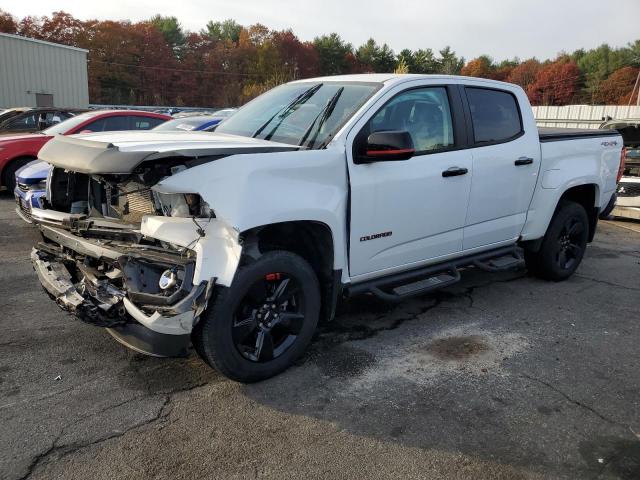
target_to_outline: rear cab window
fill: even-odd
[[[494,89],[466,86],[465,90],[471,116],[473,131],[473,138],[476,145],[503,143],[516,139],[524,133],[521,114],[517,100],[513,94],[507,91]]]

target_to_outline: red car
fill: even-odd
[[[11,191],[15,189],[15,174],[18,169],[37,158],[38,153],[42,146],[57,134],[67,135],[79,133],[124,130],[148,130],[172,118],[167,115],[143,111],[127,110],[102,110],[88,112],[77,115],[40,132],[29,134],[6,136],[0,137],[0,185]]]

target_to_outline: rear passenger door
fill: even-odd
[[[524,226],[528,209],[536,183],[540,162],[540,151],[537,131],[532,118],[526,117],[526,130],[519,104],[529,105],[520,89],[499,89],[480,86],[467,85],[462,88],[466,106],[467,122],[471,131],[473,177],[464,232],[463,251],[496,244],[512,242],[518,238]]]

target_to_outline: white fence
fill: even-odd
[[[542,106],[532,107],[538,126],[545,127],[575,128],[596,129],[599,127],[605,117],[610,117],[614,119],[630,119],[628,118],[640,119],[640,106],[602,106],[580,105],[570,105],[566,106]]]

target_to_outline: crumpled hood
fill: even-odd
[[[161,132],[145,131],[143,132],[110,132],[63,136],[56,136],[39,151],[39,158],[58,167],[82,173],[108,174],[129,173],[144,161],[173,157],[212,157],[225,156],[242,153],[266,153],[295,150],[300,147],[275,142],[214,132]]]

